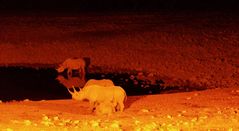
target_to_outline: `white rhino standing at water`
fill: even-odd
[[[73,86],[73,92],[68,89],[69,93],[71,94],[73,99],[78,100],[88,100],[90,103],[92,111],[93,110],[103,103],[112,103],[113,110],[120,111],[122,112],[124,109],[124,102],[126,99],[126,93],[122,87],[118,86],[111,86],[107,87],[98,85],[88,85],[90,86],[86,86],[78,92]]]
[[[86,64],[84,59],[80,58],[69,58],[67,59],[61,64],[59,66],[56,70],[59,72],[57,73],[60,73],[64,71],[66,68],[67,70],[67,74],[68,76],[72,76],[73,73],[71,72],[74,70],[79,72],[82,78],[83,77],[84,79],[85,75],[85,70]]]

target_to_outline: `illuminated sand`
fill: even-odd
[[[80,102],[72,100],[61,100],[39,101],[26,101],[2,103],[0,105],[0,112],[2,112],[0,116],[0,128],[4,130],[11,129],[47,130],[52,129],[56,130],[61,129],[78,130],[76,129],[89,130],[89,129],[96,130],[104,129],[107,130],[137,130],[141,129],[150,130],[160,130],[165,129],[170,130],[174,129],[179,130],[179,129],[188,130],[204,130],[209,129],[224,130],[239,129],[238,121],[239,123],[239,90],[234,90],[234,88],[226,88],[222,89],[214,89],[203,91],[157,95],[137,96],[128,97],[128,100],[126,104],[126,110],[122,113],[116,113],[109,116],[97,116],[91,113],[88,107],[88,102]]]

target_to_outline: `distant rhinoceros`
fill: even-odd
[[[56,69],[58,72],[59,73],[63,72],[66,68],[67,70],[67,76],[72,76],[73,72],[73,71],[77,71],[80,75],[80,77],[84,77],[85,79],[85,70],[86,64],[84,59],[80,58],[70,58],[66,59],[63,63],[59,65],[57,69]]]
[[[73,93],[69,88],[68,90],[71,95],[72,95],[72,99],[79,100],[81,100],[80,101],[85,99],[89,101],[91,106],[92,111],[93,110],[97,107],[95,106],[102,104],[100,103],[105,103],[109,102],[113,104],[114,110],[116,109],[116,111],[121,111],[121,113],[124,109],[124,102],[126,99],[126,93],[122,87],[118,86],[114,86],[108,87],[97,85],[88,85],[90,86],[86,86],[78,92],[73,86]]]

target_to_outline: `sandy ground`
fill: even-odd
[[[25,101],[2,103],[0,105],[0,129],[5,130],[63,130],[137,130],[135,131],[143,130],[147,131],[152,130],[205,130],[209,129],[216,130],[238,130],[239,128],[238,121],[239,123],[239,90],[235,90],[234,88],[226,88],[222,89],[212,89],[204,91],[156,95],[138,96],[130,96],[125,104],[126,108],[124,112],[118,112],[111,115],[96,115],[91,113],[88,102],[84,101],[83,102],[72,100],[31,101],[27,100]]]
[[[65,129],[74,130],[113,130],[111,129],[120,130],[181,130],[204,130],[208,129],[219,130],[237,130],[239,121],[239,103],[238,99],[239,95],[239,58],[239,43],[238,24],[239,20],[238,15],[227,13],[209,12],[205,13],[191,12],[162,12],[149,14],[141,13],[99,14],[85,14],[65,16],[57,15],[1,15],[0,46],[0,64],[3,66],[20,65],[36,67],[38,65],[54,66],[59,63],[70,57],[90,57],[92,66],[98,66],[106,70],[115,71],[126,69],[141,71],[154,74],[154,76],[164,80],[167,84],[177,86],[187,86],[191,87],[200,86],[213,89],[197,92],[152,95],[142,96],[129,96],[126,105],[126,110],[122,113],[116,113],[109,116],[95,116],[89,111],[87,102],[79,102],[71,100],[28,101],[0,103],[0,129],[6,130],[10,131],[14,129],[19,130],[61,130]]]

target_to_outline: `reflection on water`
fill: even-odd
[[[56,79],[67,88],[77,87],[82,88],[86,82],[85,80],[86,72],[90,64],[90,58],[86,57],[81,58],[73,57],[74,58],[69,58],[64,61],[63,63],[59,64],[56,70],[58,73],[59,74]]]
[[[64,77],[64,75],[58,75],[56,79],[63,85],[67,88],[72,88],[73,86],[76,87],[82,88],[86,82],[85,81],[84,77],[75,76],[69,75],[66,76],[68,77]]]

